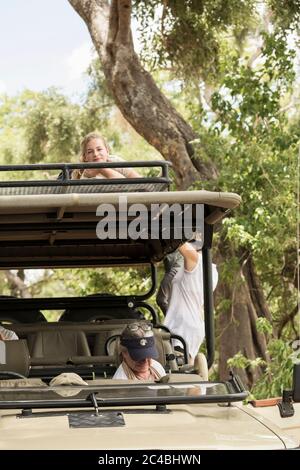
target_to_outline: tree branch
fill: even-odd
[[[112,0],[110,8],[109,21],[108,31],[107,42],[107,46],[106,44],[107,49],[111,54],[113,51],[113,46],[115,43],[118,31],[118,0]]]
[[[131,21],[131,0],[118,0],[118,18],[119,20],[118,24],[119,28],[117,40],[124,45],[130,43],[132,44]]]
[[[213,179],[217,177],[217,172],[215,166],[207,156],[204,149],[200,147],[199,154],[191,160],[194,150],[190,142],[198,137],[193,130],[174,108],[170,102],[159,89],[151,76],[142,66],[134,50],[130,22],[131,0],[112,0],[109,7],[107,1],[95,0],[69,0],[70,3],[87,24],[94,44],[102,63],[103,69],[108,86],[121,112],[132,127],[160,152],[165,159],[173,162],[179,188],[185,188],[200,177],[204,179]],[[105,35],[102,30],[106,31]]]
[[[278,328],[278,338],[282,338],[281,337],[283,330],[288,323],[291,322],[293,326],[294,322],[294,319],[299,312],[298,305],[296,305],[292,311],[288,314],[283,317],[280,322]]]
[[[255,270],[252,255],[247,251],[245,260],[243,264],[243,273],[246,279],[247,283],[249,287],[249,292],[251,299],[252,303],[253,303],[258,316],[262,316],[266,318],[272,324],[272,317],[270,312],[266,301],[258,278]]]
[[[102,54],[106,45],[108,33],[109,15],[110,11],[109,2],[108,0],[67,0],[70,4],[79,15],[83,19],[87,26],[92,40],[96,49],[102,58]]]
[[[7,280],[11,287],[13,293],[16,294],[20,291],[20,296],[23,298],[29,298],[30,296],[28,291],[28,287],[25,284],[21,277],[12,273],[10,270],[4,270]]]

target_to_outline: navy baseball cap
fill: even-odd
[[[139,361],[143,360],[147,358],[151,358],[156,359],[159,355],[155,343],[155,338],[152,332],[152,336],[148,336],[125,338],[121,335],[121,345],[127,348],[129,354],[131,358],[135,361]]]

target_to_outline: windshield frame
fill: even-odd
[[[221,382],[207,382],[191,381],[164,383],[159,383],[155,382],[149,383],[114,384],[112,378],[112,384],[79,386],[33,387],[0,387],[0,409],[48,408],[83,407],[89,407],[93,406],[95,398],[99,408],[130,406],[166,405],[185,404],[220,403],[228,403],[242,401],[247,397],[248,393],[240,382],[234,376],[229,381]],[[228,392],[225,394],[203,395],[200,388],[207,386],[210,388],[214,386],[222,387]],[[40,399],[31,399],[27,397],[24,399],[15,399],[15,395],[23,393],[27,395],[38,395]],[[49,399],[45,398],[45,393],[57,393],[57,397]],[[197,390],[197,387],[200,390],[198,395],[187,395],[191,389]],[[74,393],[84,395],[76,399]],[[73,392],[73,396],[63,396],[63,394],[67,394],[71,395]],[[156,396],[152,396],[156,390],[158,392]],[[123,396],[125,390],[127,396]],[[14,399],[9,399],[10,395]],[[7,399],[2,398],[6,395]]]

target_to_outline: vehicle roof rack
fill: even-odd
[[[168,171],[171,162],[161,161],[144,161],[122,162],[88,163],[81,163],[71,164],[67,163],[47,164],[9,165],[0,165],[0,195],[24,195],[89,193],[140,192],[164,191],[168,190],[171,182]],[[138,168],[146,170],[153,175],[153,169],[160,170],[160,174],[153,176],[143,176],[135,178],[117,178],[109,179],[105,178],[71,179],[72,170],[79,169],[88,169],[100,168]],[[54,170],[58,170],[60,174],[49,174]]]

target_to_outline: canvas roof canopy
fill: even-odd
[[[199,208],[202,204],[204,222],[201,229],[205,244],[204,228],[211,227],[232,209],[240,204],[241,199],[236,193],[202,191],[191,191],[122,193],[79,194],[4,195],[0,196],[0,268],[67,266],[100,266],[120,264],[143,264],[161,261],[166,254],[176,250],[187,238],[184,233],[180,239],[174,235],[174,225],[184,226],[188,223],[190,229],[199,231]],[[137,225],[137,216],[142,221],[141,236],[135,239],[128,235],[130,224]],[[106,239],[100,239],[97,230],[99,224],[110,232]],[[171,212],[175,204],[177,212]],[[188,211],[189,219],[183,219]],[[154,223],[155,235],[151,232]],[[169,210],[169,220],[166,215]]]

